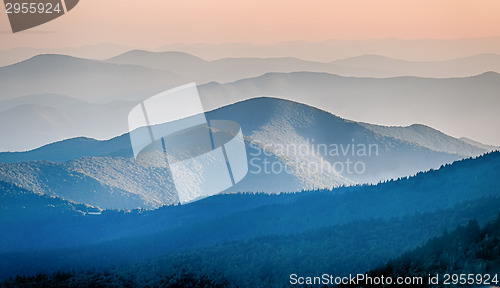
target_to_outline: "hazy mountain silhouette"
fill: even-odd
[[[418,62],[399,60],[376,55],[367,55],[333,61],[331,64],[356,68],[363,68],[367,71],[360,70],[360,74],[354,75],[345,75],[349,76],[379,77],[383,77],[410,76],[436,78],[467,77],[490,71],[500,72],[500,55],[494,54],[479,54],[471,56],[443,61],[427,62]],[[381,71],[377,74],[370,74],[371,70]]]
[[[361,68],[337,65],[332,63],[324,63],[301,60],[296,58],[225,58],[212,61],[206,61],[200,58],[181,52],[154,52],[134,50],[112,58],[105,61],[110,63],[134,65],[174,72],[176,74],[201,84],[214,81],[221,83],[231,82],[245,78],[256,77],[269,72],[293,72],[300,71],[323,72],[349,76],[368,76],[383,77],[389,75],[395,75],[373,67],[363,67]]]
[[[91,60],[60,55],[39,55],[22,62],[0,68],[0,87],[2,87],[2,94],[0,101],[27,95],[46,93],[61,94],[87,101],[104,103],[115,100],[132,100],[141,99],[187,82],[171,72],[155,70],[143,67],[127,65],[120,65]]]
[[[500,134],[493,128],[500,125],[500,116],[495,108],[500,105],[500,98],[496,97],[500,89],[500,74],[491,72],[472,77],[461,78],[435,79],[411,77],[400,77],[383,79],[342,77],[325,73],[296,72],[294,73],[270,73],[254,78],[241,80],[226,84],[210,83],[199,88],[206,109],[215,108],[227,103],[255,97],[255,95],[269,95],[303,103],[331,112],[344,118],[375,124],[382,123],[389,125],[410,125],[416,123],[422,123],[454,136],[465,136],[487,144],[500,142]]]
[[[209,62],[203,59],[186,53],[173,51],[171,52],[154,52],[142,50],[132,50],[106,60],[108,63],[136,65],[160,70],[172,71],[177,71],[179,75],[192,73],[197,69],[204,70],[209,63]]]
[[[172,44],[159,47],[149,47],[148,50],[159,52],[168,51],[179,51],[195,55],[204,59],[211,60],[226,58],[265,58],[288,57],[320,62],[330,62],[337,59],[342,59],[364,55],[381,55],[387,57],[412,61],[442,61],[456,58],[460,58],[478,54],[500,54],[500,37],[484,37],[482,38],[448,39],[398,39],[394,38],[382,39],[350,40],[330,40],[319,42],[297,41],[290,41],[275,43],[268,45],[261,45],[249,43],[197,44]],[[130,50],[131,48],[111,43],[101,43],[94,45],[54,49],[45,49],[25,47],[21,47],[0,51],[0,66],[9,65],[40,54],[65,54],[70,56],[97,59],[101,60],[115,56]]]
[[[457,137],[466,137],[489,144],[499,143],[500,136],[490,128],[500,125],[500,117],[495,108],[500,104],[496,95],[500,88],[499,74],[491,72],[472,77],[441,79],[402,77],[380,79],[343,77],[325,73],[305,72],[269,73],[258,77],[240,80],[225,84],[211,82],[198,87],[206,111],[251,98],[265,95],[274,96],[312,105],[346,118],[369,123],[392,125],[407,125],[422,123]],[[171,87],[188,82],[169,72],[132,65],[121,65],[55,55],[41,55],[14,65],[0,68],[0,84],[4,88],[2,100],[7,100],[5,107],[18,110],[0,112],[2,120],[20,124],[24,131],[3,127],[3,139],[0,148],[13,151],[33,149],[52,142],[78,136],[108,139],[127,132],[127,114],[134,103]],[[16,102],[15,98],[42,93],[60,94],[88,102],[104,103],[114,101],[131,101],[117,105],[108,104],[112,109],[92,103],[87,105],[63,105],[45,97],[48,101],[37,100]],[[170,53],[156,54],[146,53],[153,64],[156,56],[161,55],[173,61],[175,67],[181,67],[181,63],[206,63],[206,61],[181,53]],[[246,73],[252,74],[275,67],[284,67],[279,62],[287,59],[271,59],[275,64],[265,64],[266,59],[235,59],[246,62],[257,70],[249,69]],[[222,71],[247,71],[242,66],[229,64],[233,59],[214,61],[228,67]],[[31,123],[40,123],[37,129],[29,128]],[[40,132],[38,128],[44,125],[46,132]],[[146,52],[134,51],[130,55],[141,54]],[[34,104],[38,107],[24,106],[20,104]],[[25,119],[31,119],[29,124]]]
[[[0,102],[1,103],[10,102],[5,106],[8,110],[0,112],[0,134],[5,136],[0,143],[4,151],[26,151],[58,140],[78,137],[82,135],[90,135],[98,139],[107,139],[111,135],[119,135],[127,130],[127,112],[135,106],[135,102],[116,101],[100,104],[84,102],[71,98],[62,96],[54,97],[43,97],[36,95],[37,99],[29,102],[41,104],[21,104],[8,109],[9,105],[21,103],[16,99]],[[19,99],[25,101],[24,97]]]
[[[486,37],[482,38],[442,39],[400,39],[394,38],[354,40],[338,40],[334,39],[320,42],[296,41],[290,41],[275,43],[268,45],[262,45],[247,43],[201,44],[192,44],[188,45],[178,44],[167,45],[159,48],[160,51],[181,51],[209,60],[225,58],[252,57],[264,58],[281,57],[294,57],[311,61],[329,62],[337,59],[341,59],[363,55],[379,55],[392,58],[413,61],[442,61],[456,58],[460,58],[478,54],[500,54],[500,37]]]
[[[467,77],[490,71],[500,72],[500,56],[495,54],[483,54],[443,61],[427,62],[418,62],[399,60],[377,55],[367,55],[338,60],[327,63],[308,61],[292,58],[226,58],[209,61],[181,52],[154,52],[138,50],[133,50],[107,60],[110,63],[135,65],[170,71],[201,84],[213,81],[223,83],[231,82],[245,78],[256,77],[269,72],[281,72],[285,73],[306,71],[311,72],[324,72],[343,76],[384,78],[388,77],[409,76],[436,78]]]
[[[120,45],[108,43],[101,43],[94,45],[87,45],[78,47],[62,48],[55,49],[45,48],[19,47],[6,50],[0,51],[0,67],[14,64],[41,54],[61,54],[75,57],[99,60],[105,59],[112,57],[130,50],[132,48]]]
[[[486,145],[477,141],[475,141],[466,137],[461,137],[460,140],[462,140],[462,141],[478,147],[483,149],[486,150],[490,151],[495,150],[500,150],[500,147],[491,145]]]
[[[405,127],[389,127],[362,123],[363,126],[379,134],[419,145],[420,146],[428,148],[434,151],[443,152],[465,156],[473,156],[481,154],[488,151],[498,150],[499,147],[485,145],[475,141],[454,138],[425,125],[417,124]]]
[[[85,103],[84,101],[70,97],[65,95],[55,94],[35,94],[21,97],[18,97],[6,100],[0,102],[0,112],[6,111],[21,105],[34,105],[52,107],[61,107]]]

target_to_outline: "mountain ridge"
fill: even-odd
[[[289,269],[291,263],[300,264],[304,261],[293,261],[297,255],[315,255],[302,266],[293,266],[305,272],[313,266],[317,270],[327,269],[340,274],[362,271],[391,257],[395,257],[409,248],[413,248],[448,229],[452,229],[473,219],[483,223],[498,215],[497,210],[500,204],[498,171],[500,152],[494,152],[475,158],[469,158],[414,176],[372,185],[365,185],[278,195],[248,194],[219,195],[186,205],[165,207],[152,211],[137,210],[130,213],[106,211],[99,215],[85,217],[70,226],[57,222],[49,224],[60,234],[70,238],[60,244],[61,238],[53,235],[47,246],[53,241],[66,248],[24,253],[3,253],[0,261],[2,277],[23,273],[37,273],[39,269],[101,269],[126,263],[135,263],[148,260],[144,265],[164,263],[174,263],[177,268],[197,264],[212,269],[211,263],[217,263],[217,267],[227,272],[238,263],[243,264],[241,255],[255,259],[264,255],[278,255],[268,258],[277,263],[265,270],[280,271]],[[367,258],[357,262],[356,251],[364,251]],[[29,239],[41,236],[37,230],[24,235]],[[355,241],[338,241],[344,239],[349,239],[348,235],[359,235]],[[86,240],[76,245],[71,241],[72,237]],[[43,250],[43,245],[35,246],[30,242],[30,248]],[[384,247],[391,247],[390,254],[382,253]],[[325,257],[324,250],[337,257]],[[304,247],[322,247],[312,251]],[[277,277],[272,281],[279,281],[279,273],[273,273]],[[255,270],[256,275],[262,275],[262,270]],[[94,235],[89,239],[82,237],[89,234]],[[242,277],[242,272],[230,275]],[[199,261],[191,262],[194,256]],[[341,263],[351,263],[347,267]]]
[[[466,77],[481,74],[487,71],[493,71],[500,72],[500,55],[494,54],[478,54],[470,56],[442,61],[415,62],[391,58],[379,55],[364,55],[327,62],[319,62],[304,60],[294,57],[273,57],[269,58],[251,57],[231,57],[208,61],[186,53],[173,51],[159,52],[154,52],[143,50],[133,50],[106,60],[107,63],[130,64],[174,72],[188,79],[192,79],[202,84],[212,81],[223,83],[233,82],[240,79],[256,77],[265,73],[274,72],[286,73],[303,71],[316,72],[322,72],[349,77],[389,78],[403,76],[411,76],[427,78],[449,78]],[[189,55],[186,64],[166,56],[181,53],[184,59]],[[192,59],[199,60],[193,63]]]
[[[478,142],[465,141],[460,138],[455,138],[433,128],[422,124],[413,124],[405,127],[397,126],[390,127],[365,123],[360,124],[381,135],[392,137],[401,140],[411,142],[430,149],[434,151],[452,153],[458,154],[464,156],[472,156],[491,151],[495,149],[495,147],[488,147],[492,150],[486,150],[487,146]]]
[[[487,129],[483,123],[494,125],[499,120],[497,111],[492,111],[499,99],[493,94],[500,89],[498,73],[485,73],[473,77],[438,79],[411,77],[386,78],[382,79],[368,78],[344,77],[326,73],[304,72],[278,73],[272,72],[253,78],[249,78],[225,84],[213,83],[198,86],[203,106],[206,111],[211,110],[253,97],[265,95],[278,97],[308,104],[328,111],[345,118],[363,122],[388,125],[409,125],[413,123],[423,123],[457,137],[465,136],[488,144],[496,143],[497,134],[483,131]],[[46,89],[45,93],[66,92],[61,94],[78,99],[100,103],[128,99],[129,104],[117,106],[112,109],[103,109],[100,104],[92,103],[76,107],[58,107],[54,113],[77,120],[59,124],[67,126],[66,130],[74,133],[61,135],[53,134],[46,137],[29,137],[40,133],[40,129],[30,129],[26,122],[27,133],[4,133],[8,142],[0,145],[12,151],[27,150],[58,140],[75,136],[85,136],[100,139],[105,139],[120,135],[127,131],[126,117],[132,106],[139,101],[171,87],[176,80],[163,75],[160,70],[137,70],[138,66],[128,66],[90,61],[90,68],[75,72],[70,69],[61,75],[49,70],[39,76],[26,78],[30,71],[11,75],[16,81],[10,81],[6,78],[0,78],[6,83],[0,83],[1,87],[7,87],[3,98],[12,99],[15,95],[8,92],[9,87],[22,87],[16,93],[21,95],[41,93],[41,89]],[[22,123],[25,116],[21,112],[19,116],[10,115],[8,121]],[[39,116],[35,122],[44,123],[50,131],[51,122]],[[99,67],[109,67],[101,71],[95,68],[95,63],[100,63]],[[61,85],[57,80],[64,81],[72,79],[67,85]],[[479,101],[473,101],[469,95],[477,95]],[[86,115],[92,115],[102,120],[97,121]],[[421,115],[418,111],[426,111],[426,118]],[[133,73],[140,73],[140,77],[131,77]],[[110,73],[116,68],[120,74]],[[445,121],[449,118],[457,119],[454,121]],[[102,72],[107,77],[98,77]],[[72,88],[71,81],[77,85]],[[0,74],[6,71],[0,68]]]
[[[356,122],[347,120],[310,106],[282,99],[264,97],[247,100],[205,113],[208,120],[231,120],[240,124],[245,138],[249,171],[246,178],[223,193],[246,192],[259,192],[276,193],[335,187],[357,183],[375,183],[383,180],[410,175],[461,159],[461,155],[435,151],[417,144],[378,134]],[[139,165],[134,159],[128,135],[124,134],[107,141],[98,141],[86,138],[77,138],[48,145],[32,151],[16,153],[0,153],[0,179],[17,184],[25,188],[52,195],[66,195],[62,198],[79,201],[104,208],[154,208],[162,205],[175,203],[175,189],[168,169]],[[99,195],[87,194],[88,187],[103,194],[101,200]],[[307,147],[306,153],[301,153],[292,147]],[[356,153],[357,147],[365,148]],[[62,182],[53,175],[66,180]],[[66,193],[71,190],[80,192]],[[112,197],[118,197],[113,203]]]
[[[144,83],[140,87],[152,86],[148,89],[152,94],[183,84],[184,80],[172,72],[131,65],[119,65],[100,61],[55,54],[38,55],[18,63],[0,68],[0,84],[3,88],[3,94],[8,96],[0,100],[5,100],[32,94],[47,93],[61,94],[92,102],[106,102],[112,100],[136,100],[138,90],[133,83]],[[23,81],[23,85],[19,85],[18,81]]]

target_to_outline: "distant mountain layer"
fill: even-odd
[[[462,141],[478,147],[489,151],[500,150],[500,148],[499,146],[487,145],[484,144],[465,137],[461,137],[460,140],[462,140]]]
[[[47,95],[36,95],[36,104],[22,104],[9,108],[9,104],[21,101],[5,101],[0,103],[2,105],[7,102],[5,111],[0,112],[0,134],[8,136],[0,138],[0,148],[4,151],[24,151],[33,149],[43,145],[65,139],[78,137],[82,135],[89,135],[97,139],[109,139],[109,135],[121,135],[126,131],[127,121],[126,114],[137,102],[116,101],[100,104],[91,103],[79,101],[65,96],[51,97]],[[7,123],[16,123],[11,126]]]
[[[466,136],[477,141],[489,143],[500,143],[500,134],[493,128],[500,125],[500,117],[496,110],[500,102],[497,91],[500,91],[500,73],[486,73],[477,76],[464,78],[435,79],[404,77],[381,79],[359,78],[347,78],[324,73],[295,72],[286,74],[280,73],[271,73],[255,78],[241,80],[223,85],[212,83],[200,87],[200,93],[207,109],[219,107],[223,103],[252,98],[256,95],[268,95],[307,104],[328,111],[345,118],[368,123],[387,123],[387,125],[410,125],[416,123],[423,123],[452,135]]]
[[[65,95],[55,94],[36,94],[30,95],[9,99],[1,102],[0,111],[1,112],[7,111],[18,106],[27,105],[33,105],[51,107],[62,107],[74,105],[80,105],[86,103],[84,101],[70,97]]]
[[[311,72],[323,72],[345,76],[362,77],[375,77],[380,78],[404,76],[412,76],[434,78],[466,77],[480,74],[491,71],[500,72],[500,55],[492,54],[482,54],[445,61],[433,62],[415,62],[393,59],[376,55],[367,55],[338,60],[327,63],[308,61],[290,57],[278,58],[225,58],[217,60],[209,61],[181,52],[154,52],[138,50],[133,50],[106,60],[108,63],[135,65],[172,72],[202,84],[213,81],[224,83],[231,82],[245,78],[256,77],[269,72],[282,72],[286,73],[306,71]]]
[[[329,62],[334,60],[355,57],[362,55],[378,55],[398,59],[404,59],[408,61],[438,61],[466,57],[471,55],[496,53],[500,55],[500,37],[485,37],[483,38],[449,39],[398,39],[394,38],[359,40],[337,40],[333,39],[319,42],[299,41],[289,41],[263,45],[248,43],[234,43],[212,44],[202,43],[183,45],[185,44],[172,44],[154,48],[153,51],[179,51],[191,54],[209,60],[228,58],[261,58],[292,57],[310,61]],[[24,47],[18,47],[0,52],[0,66],[11,64],[18,62],[36,55],[52,53],[95,59],[103,59],[112,57],[133,49],[132,48],[110,43],[101,43],[94,45],[55,49],[44,49]]]
[[[293,57],[313,61],[327,62],[337,59],[342,59],[364,55],[380,55],[392,58],[403,59],[410,61],[441,61],[449,59],[466,57],[471,55],[496,53],[500,55],[500,37],[486,37],[484,38],[446,39],[401,39],[393,38],[357,40],[343,40],[333,39],[319,42],[299,41],[290,41],[275,43],[268,45],[262,45],[247,43],[206,44],[202,43],[185,45],[181,44],[173,44],[160,47],[161,51],[183,51],[207,59],[218,59],[230,57],[257,57],[261,58],[278,57]]]
[[[223,119],[237,121],[241,126],[246,142],[249,171],[246,178],[226,192],[262,192],[273,193],[299,191],[305,189],[329,188],[356,183],[374,183],[384,180],[410,175],[449,163],[470,155],[480,155],[487,151],[465,143],[458,145],[461,141],[428,128],[432,132],[425,135],[430,143],[415,143],[412,137],[402,139],[382,134],[367,128],[362,124],[346,120],[312,107],[289,101],[272,98],[256,98],[221,108],[207,113],[208,120]],[[77,138],[54,143],[28,152],[0,153],[0,180],[14,183],[26,189],[104,208],[151,208],[177,202],[174,186],[168,169],[143,166],[138,164],[133,158],[128,134],[105,141],[100,141],[84,138]],[[445,145],[457,144],[454,150],[434,150],[431,144],[435,142]]]
[[[333,63],[322,63],[302,60],[295,58],[226,58],[212,61],[208,61],[185,53],[177,52],[154,52],[135,50],[130,51],[107,60],[108,63],[133,65],[166,71],[170,71],[200,84],[211,82],[227,83],[246,78],[256,77],[269,72],[281,72],[285,73],[301,71],[324,72],[348,76],[373,76],[382,77],[387,74],[375,68],[361,68],[337,65]]]
[[[466,78],[434,79],[406,77],[380,79],[343,77],[324,73],[302,72],[260,74],[278,67],[290,67],[283,64],[288,59],[276,59],[268,63],[264,59],[248,60],[242,62],[255,63],[256,69],[243,69],[239,64],[220,69],[232,77],[255,75],[261,76],[224,84],[211,82],[198,87],[206,111],[215,109],[247,99],[262,96],[272,96],[291,100],[317,107],[345,118],[363,122],[390,125],[407,125],[422,123],[457,137],[463,136],[489,144],[499,143],[500,137],[492,127],[500,126],[500,117],[495,109],[500,103],[496,92],[500,90],[500,77],[494,72]],[[41,55],[14,65],[0,68],[0,86],[4,88],[0,98],[0,123],[15,123],[16,125],[0,125],[0,134],[4,136],[0,141],[0,148],[4,151],[26,151],[57,141],[80,136],[106,140],[127,132],[127,117],[131,108],[141,100],[167,89],[194,80],[174,75],[170,72],[133,65],[122,65],[55,55]],[[168,53],[159,55],[153,54],[151,62],[159,66],[173,64],[178,68],[183,63],[191,63],[195,66],[203,66],[207,61],[185,54]],[[166,58],[165,62],[153,60],[158,56]],[[284,71],[300,69],[295,67],[277,70]],[[239,76],[234,69],[249,74]],[[201,69],[195,69],[195,73],[206,73]],[[218,73],[209,72],[210,78]],[[45,71],[40,74],[33,71]],[[45,69],[48,64],[52,69]]]
[[[29,58],[42,54],[59,54],[90,59],[94,59],[98,60],[112,57],[131,49],[127,47],[109,43],[102,43],[94,45],[87,45],[79,47],[64,48],[58,49],[30,48],[32,47],[18,47],[2,51],[0,51],[0,66],[4,66],[11,65]]]
[[[365,69],[365,75],[350,75],[355,76],[378,77],[374,74],[370,75],[368,71],[373,70],[384,71],[380,73],[384,77],[407,76],[411,76],[435,78],[441,78],[464,77],[476,75],[491,71],[500,72],[500,55],[494,54],[479,54],[471,56],[463,57],[449,60],[432,62],[417,62],[394,59],[377,55],[366,55],[338,60],[331,62],[332,64],[354,68]]]
[[[500,208],[499,151],[472,159],[467,159],[412,177],[379,184],[276,195],[253,194],[219,195],[186,205],[165,207],[152,211],[137,210],[130,213],[103,211],[101,215],[70,216],[57,218],[47,223],[39,223],[37,229],[25,228],[25,220],[10,219],[0,223],[0,231],[8,231],[2,238],[0,265],[0,278],[22,273],[36,273],[40,271],[99,269],[126,263],[147,262],[129,267],[120,266],[112,272],[144,277],[156,282],[161,275],[151,272],[155,266],[163,273],[178,271],[207,273],[211,277],[223,275],[245,287],[274,287],[288,280],[290,269],[304,275],[327,270],[336,275],[359,273],[417,247],[432,238],[474,219],[481,225],[497,216]],[[32,210],[26,209],[24,213],[29,214]],[[364,259],[358,260],[361,252]]]
[[[478,155],[487,151],[498,150],[498,147],[483,145],[478,142],[467,141],[462,138],[458,139],[454,138],[432,128],[424,125],[415,124],[407,127],[389,127],[362,123],[362,125],[378,134],[389,137],[416,144],[423,147],[426,147],[434,151],[443,152],[467,156],[471,156]]]
[[[41,94],[60,94],[86,101],[104,103],[116,100],[121,101],[143,99],[160,92],[188,82],[172,72],[156,70],[144,67],[128,65],[120,65],[61,55],[39,55],[27,60],[8,66],[0,67],[0,86],[2,90],[0,101],[28,95]]]

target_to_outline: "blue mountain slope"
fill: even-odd
[[[110,140],[102,141],[84,137],[73,138],[49,144],[33,150],[25,152],[6,152],[0,153],[0,158],[2,163],[8,163],[25,162],[42,160],[56,162],[63,162],[83,157],[96,156],[115,156],[130,157],[133,155],[128,134],[124,134],[124,135],[116,137]]]
[[[400,226],[391,226],[395,218],[413,217],[413,226],[406,229],[428,229],[434,225],[425,221],[422,215],[430,213],[442,222],[436,227],[421,235],[420,240],[411,243],[415,245],[444,230],[472,219],[487,220],[495,216],[500,208],[500,178],[498,174],[500,167],[500,152],[495,152],[477,158],[460,161],[437,170],[421,173],[414,177],[391,181],[373,186],[361,186],[279,195],[220,195],[186,205],[165,207],[152,211],[136,211],[129,213],[106,211],[102,214],[72,219],[72,226],[67,226],[67,219],[39,225],[38,231],[24,231],[23,236],[24,249],[44,249],[89,244],[83,247],[53,252],[38,252],[30,255],[4,254],[0,266],[4,267],[15,258],[17,265],[7,271],[21,271],[26,268],[26,263],[43,263],[48,260],[55,267],[65,267],[70,264],[61,255],[72,255],[85,265],[93,266],[96,258],[100,264],[116,264],[122,261],[132,262],[165,254],[176,253],[233,241],[244,241],[268,235],[280,237],[330,227],[343,227],[357,222],[360,230],[371,220],[380,220],[396,235]],[[6,234],[2,252],[23,250],[16,235]],[[345,239],[349,239],[349,234],[336,236],[340,244]],[[30,240],[39,238],[49,239],[41,244]],[[388,259],[374,254],[375,259]],[[383,242],[390,247],[397,243]],[[93,235],[88,238],[81,235]]]
[[[445,284],[445,274],[452,275],[488,275],[484,281],[480,276],[469,282],[486,285],[483,287],[496,287],[500,281],[498,274],[500,270],[500,229],[500,217],[497,218],[481,228],[478,222],[473,220],[465,225],[461,225],[451,232],[447,231],[441,235],[430,240],[424,245],[403,254],[398,258],[389,260],[387,264],[373,268],[368,273],[374,277],[391,277],[395,279],[399,277],[406,277],[410,278],[428,274],[428,271],[432,271],[433,275],[440,274],[439,283]],[[343,285],[338,287],[378,287],[364,281],[354,286]],[[431,283],[424,283],[418,287],[436,287]],[[450,279],[450,283],[460,283],[460,276],[455,279]],[[490,284],[496,286],[485,286]]]
[[[45,195],[37,194],[27,190],[5,182],[0,181],[0,223],[6,223],[20,221],[31,221],[35,220],[42,221],[46,221],[50,218],[63,215],[68,217],[73,216],[82,216],[89,212],[98,212],[102,211],[98,208],[83,204],[66,201],[56,197]]]
[[[48,245],[57,240],[47,235],[57,235],[58,231],[63,227],[71,227],[75,222],[81,220],[90,213],[100,213],[101,209],[87,205],[66,201],[56,197],[45,195],[41,195],[2,181],[0,181],[0,229],[2,236],[0,239],[0,247],[8,247],[5,251],[14,251],[30,249],[30,246],[38,247]],[[26,233],[31,234],[31,233],[38,234],[37,238],[26,237]],[[59,235],[62,239],[67,232]]]
[[[463,158],[458,155],[434,151],[416,144],[378,134],[355,122],[349,121],[312,107],[289,101],[272,98],[258,98],[234,104],[207,113],[207,119],[228,119],[240,123],[246,141],[249,172],[244,180],[224,192],[260,192],[275,193],[328,188],[356,183],[375,183],[382,180],[415,174]],[[29,152],[1,153],[0,179],[34,191],[110,209],[154,208],[178,201],[168,168],[142,167],[132,157],[128,133],[110,140],[101,141],[85,138],[77,138],[54,143]]]

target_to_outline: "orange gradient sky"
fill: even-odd
[[[307,0],[155,0],[80,0],[80,4],[68,14],[42,26],[23,32],[12,34],[6,14],[0,15],[0,49],[5,49],[22,46],[56,48],[86,45],[107,42],[142,48],[148,48],[174,43],[208,43],[249,42],[263,44],[295,40],[321,41],[331,39],[416,38],[437,38],[441,39],[500,36],[500,0]]]

